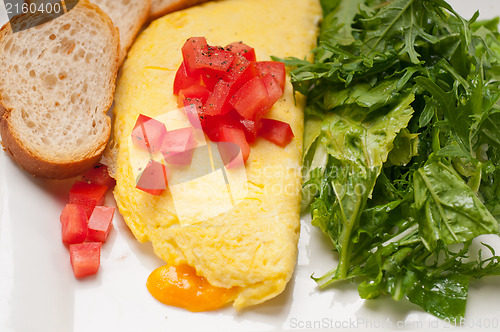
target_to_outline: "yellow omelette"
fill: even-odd
[[[238,309],[263,302],[280,294],[293,274],[296,262],[300,223],[301,152],[302,148],[304,100],[298,94],[295,99],[288,77],[284,94],[265,117],[290,123],[295,137],[284,149],[259,137],[251,147],[251,152],[242,172],[235,174],[223,169],[210,168],[206,171],[201,170],[181,185],[173,187],[157,196],[135,189],[137,177],[135,152],[129,137],[139,114],[154,118],[174,118],[177,102],[172,92],[174,76],[182,61],[181,47],[189,37],[204,36],[210,45],[226,45],[232,42],[241,41],[255,49],[258,61],[270,60],[270,56],[302,58],[309,55],[316,42],[317,26],[321,11],[318,0],[228,0],[213,2],[170,14],[153,22],[138,38],[130,51],[117,84],[114,112],[114,137],[116,185],[114,195],[121,215],[139,242],[151,241],[155,253],[170,266],[190,266],[203,281],[229,295],[223,301],[234,301],[233,306]],[[192,168],[201,167],[194,157]],[[231,189],[229,183],[241,189],[237,192]],[[226,173],[226,182],[219,181]]]

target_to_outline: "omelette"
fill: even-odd
[[[271,60],[271,56],[302,58],[309,55],[315,44],[321,9],[317,0],[228,0],[209,3],[167,15],[155,21],[141,33],[131,49],[123,66],[115,94],[113,147],[116,184],[114,195],[120,212],[131,231],[139,242],[151,241],[155,253],[166,262],[166,267],[179,267],[177,278],[197,278],[212,287],[210,296],[219,298],[221,303],[232,302],[236,309],[258,304],[276,296],[284,290],[293,273],[296,262],[300,223],[300,211],[301,165],[304,101],[301,96],[294,96],[288,77],[283,95],[265,116],[290,124],[295,137],[284,149],[260,137],[254,142],[242,173],[226,174],[240,190],[233,191],[228,200],[228,181],[220,182],[224,169],[212,167],[205,171],[195,168],[205,163],[194,158],[190,181],[178,182],[184,186],[173,187],[159,195],[152,195],[136,188],[135,152],[129,138],[140,113],[153,118],[169,117],[177,108],[177,100],[172,91],[174,77],[182,61],[181,47],[189,37],[204,36],[211,45],[226,45],[239,40],[255,48],[258,61]],[[152,274],[158,284],[152,287],[161,288],[162,273]],[[174,289],[169,292],[170,296],[186,296]]]

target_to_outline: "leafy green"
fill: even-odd
[[[322,288],[338,280],[351,279],[359,282],[358,290],[362,299],[389,295],[395,300],[407,299],[440,318],[456,319],[464,316],[469,283],[473,279],[500,274],[500,259],[489,244],[483,243],[489,255],[471,253],[473,240],[481,234],[499,234],[500,206],[500,65],[500,36],[497,30],[499,19],[478,22],[478,12],[469,20],[460,17],[445,0],[321,0],[324,15],[313,62],[292,58],[284,59],[287,65],[294,67],[291,76],[295,91],[307,96],[305,129],[303,207],[310,210],[313,224],[330,238],[339,256],[339,264],[323,276],[313,277]]]

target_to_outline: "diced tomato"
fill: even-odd
[[[281,121],[271,119],[261,118],[262,126],[259,132],[259,136],[263,137],[264,139],[268,140],[281,147],[286,147],[292,140],[294,136],[291,128],[289,124]]]
[[[222,141],[219,137],[220,131],[218,130],[222,127],[226,127],[242,129],[242,127],[240,123],[228,114],[226,115],[212,116],[206,117],[205,121],[203,124],[203,129],[204,131],[212,142]]]
[[[203,105],[202,101],[196,98],[192,99],[188,99],[184,100],[184,109],[186,113],[186,115],[191,125],[196,129],[202,129],[202,127],[201,120],[199,116],[203,114]]]
[[[176,75],[173,92],[179,94],[178,105],[185,108],[187,117],[194,128],[203,130],[212,142],[224,142],[236,144],[244,160],[248,158],[250,152],[249,143],[253,143],[259,135],[281,146],[286,146],[293,138],[293,132],[288,124],[280,122],[276,123],[261,119],[283,95],[286,79],[286,69],[284,63],[273,61],[256,61],[255,49],[241,42],[230,43],[225,47],[207,45],[205,37],[194,37],[188,39],[182,48],[183,62]],[[183,156],[189,149],[182,145],[178,152],[163,154],[167,163],[190,163],[193,155]],[[233,144],[222,144],[230,164],[234,161],[235,149]],[[175,161],[178,155],[181,160]],[[265,122],[267,128],[262,128]]]
[[[266,87],[262,79],[258,77],[256,77],[246,82],[230,99],[229,102],[238,112],[243,117],[250,120],[255,120],[257,116],[268,104],[269,99]]]
[[[191,162],[196,144],[196,141],[194,137],[194,132],[192,127],[188,127],[169,131],[167,133],[162,144],[161,151],[163,154],[165,161],[172,164],[181,165],[189,165]]]
[[[235,92],[245,84],[249,80],[259,75],[259,74],[255,66],[255,62],[250,61],[245,58],[241,56],[237,55],[234,60],[231,66],[228,70],[226,74],[223,78],[223,80],[231,84],[231,93]]]
[[[268,103],[272,106],[273,105],[280,99],[283,94],[283,91],[274,76],[271,73],[267,73],[262,79],[265,85],[266,89],[268,93],[269,99]]]
[[[158,196],[162,194],[167,187],[168,183],[169,171],[167,167],[163,164],[153,160],[150,160],[144,170],[139,176],[136,186],[136,188],[151,194]]]
[[[212,92],[209,96],[204,106],[204,113],[211,116],[216,115],[222,115],[227,113],[231,110],[231,106],[229,103],[231,84],[223,80],[219,80],[215,86]]]
[[[259,121],[255,121],[243,118],[239,113],[233,110],[230,114],[233,118],[241,124],[245,134],[248,143],[250,144],[254,143],[258,135],[259,130],[261,126],[261,122]]]
[[[219,138],[218,142],[229,142],[237,144],[241,150],[242,157],[244,162],[248,159],[250,152],[250,147],[246,139],[243,129],[239,128],[225,127],[220,127],[220,132],[218,136]]]
[[[190,37],[185,43],[182,48],[183,62],[185,66],[188,76],[192,76],[197,67],[197,60],[201,55],[202,53],[206,53],[208,50],[208,45],[206,39],[203,37]]]
[[[109,188],[106,186],[94,183],[89,183],[81,181],[76,181],[70,190],[69,195],[69,204],[79,204],[84,208],[87,218],[90,217],[95,206],[99,205],[103,205],[106,192]]]
[[[230,169],[244,164],[244,161],[241,148],[238,144],[231,142],[217,142],[218,150],[224,165],[228,169]]]
[[[244,131],[240,123],[239,123],[228,115],[224,116],[213,117],[208,125],[210,127],[205,129],[205,131],[212,142],[231,142],[237,144],[240,148],[244,162],[247,160],[250,153],[250,148],[248,143],[246,139]]]
[[[240,41],[241,42],[235,42],[231,43],[226,46],[226,49],[236,54],[244,57],[250,61],[256,61],[256,56],[254,48],[251,47],[247,45]]]
[[[62,242],[66,244],[82,243],[87,236],[88,230],[88,222],[84,207],[78,204],[67,204],[63,210],[60,216],[60,220],[62,227]]]
[[[115,211],[115,207],[105,206],[96,206],[88,222],[88,233],[86,239],[87,242],[105,242],[110,232],[114,213]]]
[[[174,95],[178,95],[180,90],[188,88],[193,85],[198,85],[202,83],[202,80],[201,75],[191,75],[193,76],[188,75],[184,62],[182,62],[181,65],[177,71],[174,80],[173,89]]]
[[[152,153],[158,152],[161,145],[161,143],[166,132],[166,128],[164,124],[159,121],[139,113],[136,123],[132,132],[132,140],[133,144],[139,147]]]
[[[101,242],[87,242],[85,243],[77,244],[73,244],[69,246],[70,255],[70,259],[73,271],[76,278],[80,278],[91,275],[95,274],[98,270],[100,265],[100,260]]]
[[[256,63],[256,67],[262,78],[269,73],[273,75],[281,87],[282,91],[284,91],[285,84],[286,78],[286,70],[284,62],[272,61],[260,61]]]
[[[225,73],[212,71],[208,70],[204,70],[201,75],[203,84],[205,85],[210,92],[213,91],[214,88],[218,81],[222,79],[225,75]]]
[[[178,107],[184,107],[184,99],[188,99],[189,100],[194,99],[198,99],[204,103],[206,102],[208,97],[210,93],[206,86],[200,85],[193,85],[189,87],[179,91],[178,100]]]
[[[186,66],[186,70],[189,75],[199,73],[204,70],[208,70],[222,73],[227,71],[233,61],[234,55],[232,52],[225,50],[221,47],[216,47],[208,46],[204,37],[193,37],[188,39],[182,48],[183,58]]]
[[[107,166],[99,163],[93,168],[82,175],[82,180],[88,182],[106,186],[109,188],[113,188],[116,182],[109,174]]]

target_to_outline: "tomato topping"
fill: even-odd
[[[95,274],[98,270],[100,265],[100,258],[101,242],[85,242],[87,243],[73,244],[69,246],[70,255],[70,259],[73,271],[76,278],[80,278],[91,275]]]
[[[162,144],[161,151],[163,154],[165,161],[172,164],[181,165],[189,165],[191,162],[193,157],[194,149],[196,146],[196,141],[194,137],[194,133],[193,128],[189,127],[168,131],[166,135]]]
[[[186,63],[182,62],[178,70],[174,79],[174,84],[173,86],[174,94],[179,94],[180,90],[188,88],[193,85],[198,85],[202,83],[202,79],[201,75],[188,75],[185,64]]]
[[[88,222],[88,233],[86,239],[87,242],[105,242],[110,232],[114,213],[115,211],[115,207],[103,206],[96,206]]]
[[[230,92],[231,88],[231,84],[223,80],[219,80],[214,87],[213,91],[208,98],[204,106],[204,113],[207,115],[220,115],[228,113],[231,109],[231,105],[229,103]]]
[[[291,128],[289,124],[281,121],[270,119],[261,119],[262,123],[262,127],[259,132],[259,135],[265,139],[272,142],[277,145],[281,147],[286,147],[292,140],[294,136]]]
[[[243,86],[244,83],[254,77],[258,76],[259,74],[256,68],[255,63],[250,61],[243,57],[238,55],[233,62],[231,66],[228,70],[226,74],[223,78],[223,80],[231,84],[231,92],[233,93]]]
[[[261,114],[268,104],[269,99],[266,87],[262,79],[258,77],[255,77],[244,84],[231,98],[229,102],[244,119],[255,120]]]
[[[269,100],[268,101],[269,109],[273,105],[280,99],[283,94],[283,92],[279,84],[275,78],[271,73],[269,73],[262,77],[262,81],[263,81],[267,91]]]
[[[182,48],[183,62],[185,65],[186,73],[189,75],[194,76],[194,73],[197,68],[197,63],[198,59],[202,57],[208,50],[208,45],[206,39],[203,37],[190,37],[185,43]]]
[[[210,120],[209,129],[207,132],[207,134],[211,141],[216,142],[229,142],[234,143],[238,145],[241,151],[242,156],[244,163],[248,159],[250,152],[250,147],[246,139],[245,134],[243,128],[240,123],[239,123],[230,117],[215,117]]]
[[[196,98],[192,99],[188,99],[184,100],[184,109],[186,113],[186,115],[191,125],[196,129],[202,129],[202,126],[200,116],[203,116],[203,102],[199,99]]]
[[[102,164],[97,164],[96,166],[82,175],[82,180],[86,182],[93,183],[106,186],[109,188],[113,188],[116,182],[109,174],[107,165]]]
[[[90,218],[95,206],[98,205],[103,205],[106,192],[109,188],[106,186],[94,183],[89,183],[81,181],[76,181],[70,190],[69,195],[69,204],[79,204],[84,208],[87,218]]]
[[[247,45],[240,41],[241,42],[235,42],[231,43],[226,46],[226,49],[236,54],[244,57],[250,61],[256,61],[256,56],[254,48],[251,47]]]
[[[87,218],[84,207],[78,204],[67,204],[60,215],[60,219],[62,227],[62,242],[66,244],[82,243],[86,239],[88,231]]]
[[[227,169],[230,169],[244,164],[244,158],[242,150],[238,144],[231,142],[217,142],[217,147],[221,158],[223,163]]]
[[[179,107],[184,107],[188,118],[194,128],[203,130],[212,142],[223,142],[234,143],[239,149],[245,162],[250,154],[249,144],[254,143],[257,137],[261,136],[281,146],[286,146],[291,140],[293,136],[290,126],[283,123],[276,124],[261,119],[282,96],[285,87],[286,71],[284,63],[271,61],[256,61],[255,49],[241,42],[233,42],[224,47],[208,45],[205,37],[194,37],[188,39],[182,48],[183,62],[177,72],[174,84],[174,94],[177,94]],[[230,144],[220,146],[228,146],[226,155],[230,156],[230,164],[234,159],[235,147]],[[190,162],[190,158],[182,159],[181,162]]]
[[[163,123],[157,120],[147,116],[140,114],[137,119],[136,123],[132,132],[132,140],[133,144],[139,147],[152,153],[156,153],[159,149],[161,145],[164,136],[166,132],[166,128]]]
[[[281,87],[282,91],[284,91],[285,84],[286,78],[286,70],[285,66],[283,62],[271,61],[261,61],[256,63],[257,70],[262,78],[269,73],[272,74]]]
[[[180,89],[178,96],[178,107],[184,107],[184,100],[186,99],[189,101],[193,99],[199,99],[202,103],[206,102],[209,96],[210,92],[207,88],[206,86],[200,85],[193,85],[189,87],[181,90]]]
[[[223,73],[228,70],[233,60],[234,56],[232,52],[228,51],[221,47],[216,47],[208,46],[205,37],[193,37],[188,39],[182,48],[183,59],[185,63],[187,73],[190,74],[200,73],[204,71],[207,72]]]
[[[150,160],[144,170],[139,176],[136,186],[136,188],[151,194],[158,196],[162,194],[167,187],[168,183],[169,171],[167,167],[163,164],[154,160]]]
[[[261,121],[255,121],[243,118],[238,112],[234,111],[233,110],[230,114],[232,118],[239,122],[241,125],[243,129],[248,143],[251,144],[255,141],[258,135],[261,125]]]

